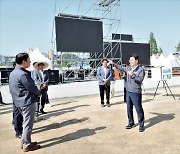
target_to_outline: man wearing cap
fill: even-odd
[[[49,80],[49,76],[48,71],[44,71],[44,69],[48,67],[48,64],[45,62],[38,62],[34,64],[34,68],[36,69],[32,75],[34,76],[32,78],[34,79],[35,83],[41,91],[41,98],[40,107],[38,102],[36,112],[41,112],[42,114],[46,114],[46,112],[44,112],[44,107],[46,102],[47,96],[48,86]]]

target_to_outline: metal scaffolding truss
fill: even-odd
[[[104,49],[102,55],[103,53],[103,58],[106,58],[110,56],[111,58],[116,59],[116,61],[120,64],[122,55],[121,54],[121,38],[118,40],[114,40],[115,35],[112,37],[113,32],[115,34],[120,34],[121,22],[120,5],[120,0],[100,0],[94,5],[96,6],[94,10],[95,10],[101,13],[100,14],[99,18],[102,20],[103,24],[103,40],[104,44],[106,42],[109,44],[106,46],[104,45]],[[113,47],[112,45],[112,42],[116,42],[117,44],[116,43]],[[119,54],[118,58],[113,55],[116,55]],[[98,67],[100,64],[100,63],[96,66]],[[119,47],[119,51],[118,49]],[[113,50],[114,52],[112,52]],[[114,50],[115,48],[115,51]]]
[[[96,74],[97,66],[98,68],[101,64],[100,62],[102,58],[107,58],[110,54],[113,59],[117,59],[116,60],[117,63],[121,63],[121,56],[122,58],[121,49],[121,38],[118,40],[114,40],[114,38],[112,38],[112,33],[116,34],[120,34],[120,25],[121,21],[120,6],[120,0],[96,0],[96,2],[87,10],[81,12],[80,10],[83,10],[82,0],[79,0],[78,10],[77,14],[72,16],[79,17],[79,16],[84,17],[90,17],[89,13],[91,12],[92,18],[96,19],[96,18],[101,20],[103,24],[103,42],[108,42],[108,44],[105,48],[105,45],[102,53],[72,53],[75,54],[82,59],[77,61],[70,59],[64,59],[62,58],[64,53],[60,52],[57,53],[57,56],[60,61],[60,65],[62,66],[63,61],[69,61],[72,65],[74,64],[81,63],[82,65],[77,65],[77,67],[71,68],[66,67],[62,68],[61,66],[61,69],[65,75],[65,77],[69,79],[72,75],[73,74],[77,80],[79,72],[81,72],[80,78],[80,79],[85,80],[94,79],[96,78]],[[55,9],[54,16],[59,14],[62,15],[66,15],[66,9],[72,5],[78,2],[77,0],[72,0],[65,8],[60,10],[60,6],[61,2],[60,0],[56,0],[55,3]],[[55,21],[53,21],[53,26],[51,44],[52,42],[52,47],[56,52],[56,39],[54,35],[55,27]],[[86,69],[83,68],[83,64],[85,62],[89,62],[90,68]],[[115,58],[113,54],[119,54],[118,59],[117,57]],[[113,46],[112,46],[112,42],[116,42],[118,44]],[[112,54],[112,50],[113,51],[116,46],[116,51]],[[81,75],[85,75],[82,77]],[[85,0],[84,3],[86,3]],[[67,13],[70,14],[72,13]],[[120,50],[117,49],[119,48]]]

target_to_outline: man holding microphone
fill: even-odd
[[[131,54],[129,60],[129,66],[124,66],[116,64],[114,64],[111,60],[110,63],[112,64],[120,70],[126,72],[126,95],[127,109],[128,119],[129,121],[127,127],[126,125],[126,129],[130,129],[134,127],[135,127],[133,113],[133,105],[134,105],[138,116],[139,128],[139,132],[143,132],[144,130],[144,112],[142,106],[142,95],[141,90],[142,92],[141,85],[142,84],[145,74],[145,72],[143,68],[138,65],[139,59],[138,55],[136,54]]]

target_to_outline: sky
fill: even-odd
[[[97,0],[0,0],[0,55],[9,56],[13,56],[20,52],[26,51],[29,48],[35,49],[37,46],[43,53],[51,49],[54,50],[53,43],[50,41],[55,41],[55,29],[53,25],[54,21],[54,17],[60,12],[77,15],[84,14],[90,9],[87,16],[94,16],[96,10],[91,8]],[[134,40],[140,42],[148,42],[149,38],[150,32],[153,32],[158,46],[162,48],[164,55],[168,55],[169,51],[173,53],[177,50],[175,48],[180,40],[180,0],[120,0],[120,8],[119,12],[120,24],[118,31],[123,34],[129,34],[133,35]]]

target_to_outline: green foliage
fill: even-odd
[[[70,60],[70,59],[73,60],[77,60],[81,58],[79,57],[78,56],[74,54],[65,53],[62,55],[62,59],[67,60],[65,59]]]
[[[150,44],[150,51],[151,57],[153,54],[157,55],[159,53],[156,41],[154,37],[154,35],[151,31],[149,41],[148,43]]]
[[[57,65],[60,67],[68,67],[68,68],[72,66],[73,65],[77,64],[81,59],[81,58],[74,54],[66,53],[62,54],[62,55],[61,59],[56,60]]]
[[[161,55],[163,52],[162,48],[160,47],[158,50],[158,55]]]
[[[179,52],[180,52],[180,42],[179,42],[176,48],[176,51]]]

